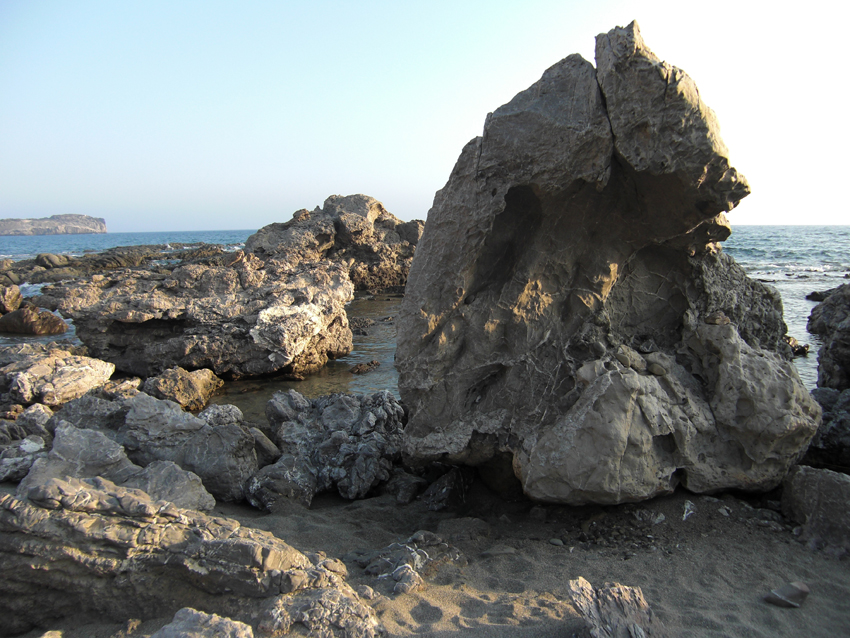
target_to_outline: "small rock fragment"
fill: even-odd
[[[788,608],[799,608],[803,603],[810,592],[809,587],[804,583],[800,581],[794,581],[773,590],[764,597],[765,602],[776,606]]]

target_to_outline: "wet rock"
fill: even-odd
[[[39,403],[55,407],[82,396],[90,390],[105,384],[114,371],[114,365],[97,359],[74,354],[72,349],[63,349],[51,344],[47,346],[28,344],[29,347],[11,346],[0,349],[0,392],[8,392],[12,399],[25,405]]]
[[[364,374],[369,372],[375,369],[381,365],[379,361],[375,360],[372,360],[367,363],[358,363],[353,366],[348,370],[353,374]]]
[[[796,338],[786,335],[784,338],[785,341],[791,349],[794,357],[807,356],[810,349],[809,344],[800,344]]]
[[[825,547],[832,553],[843,555],[850,551],[850,510],[847,505],[850,500],[850,476],[825,469],[819,469],[803,466],[796,466],[789,473],[783,485],[782,510],[784,516],[802,526],[801,539],[814,548]]]
[[[640,636],[660,637],[666,635],[661,626],[655,619],[651,610],[639,587],[634,588],[616,583],[607,583],[599,589],[594,589],[586,579],[581,577],[568,582],[569,593],[576,608],[586,621],[589,634],[595,638],[628,638]]]
[[[64,320],[48,311],[40,309],[30,304],[26,304],[18,309],[0,316],[0,332],[30,335],[55,335],[62,334],[68,331],[69,326]]]
[[[176,366],[191,370],[210,368],[216,375],[236,378],[277,372],[295,376],[320,369],[328,360],[349,353],[352,341],[344,306],[352,297],[353,288],[343,267],[335,264],[310,264],[295,266],[272,258],[265,261],[240,253],[231,266],[185,265],[175,269],[170,276],[139,270],[120,272],[95,281],[65,283],[43,288],[37,303],[44,308],[57,309],[74,319],[77,335],[94,355],[113,363],[124,372],[148,378]]]
[[[345,197],[333,195],[313,211],[298,210],[289,222],[272,224],[261,229],[246,241],[245,250],[264,259],[273,256],[293,264],[329,260],[347,265],[350,278],[357,290],[370,290],[405,285],[415,248],[422,233],[423,221],[403,222],[387,211],[379,201],[364,195],[352,195]]]
[[[597,38],[597,69],[577,55],[569,56],[546,71],[537,83],[488,116],[483,135],[465,146],[445,187],[437,193],[414,259],[398,321],[399,390],[411,416],[404,435],[404,452],[416,460],[480,466],[504,454],[527,495],[537,500],[575,504],[633,501],[672,491],[680,481],[696,492],[733,488],[764,490],[776,487],[818,427],[819,412],[788,359],[779,293],[749,278],[717,245],[731,232],[724,214],[750,192],[746,180],[731,167],[712,112],[702,103],[693,80],[649,51],[634,23]]]
[[[10,285],[8,286],[0,285],[0,314],[4,314],[15,311],[21,306],[22,298],[19,287],[16,285]]]
[[[850,284],[844,284],[836,289],[822,302],[812,310],[807,325],[807,331],[822,336],[823,344],[818,355],[818,387],[842,390],[850,388]]]
[[[335,488],[345,499],[362,498],[381,483],[389,479],[394,459],[400,457],[400,444],[404,415],[403,408],[388,391],[365,395],[334,394],[320,397],[311,401],[291,389],[288,393],[277,392],[268,403],[266,413],[275,434],[274,440],[283,454],[275,464],[263,468],[249,481],[248,499],[255,506],[270,510],[279,498],[291,498],[306,506],[311,503],[313,494]]]
[[[85,613],[90,621],[122,621],[129,617],[145,620],[170,614],[186,606],[223,615],[275,631],[297,626],[305,631],[328,632],[346,626],[372,628],[357,635],[376,636],[380,627],[375,617],[337,573],[311,560],[268,532],[242,528],[237,521],[178,508],[167,502],[153,500],[141,491],[125,489],[103,479],[53,479],[30,493],[27,501],[0,494],[0,614],[4,619],[4,633],[20,633],[67,616]]]
[[[225,383],[210,369],[201,369],[190,372],[180,367],[176,367],[165,371],[159,375],[148,378],[144,383],[143,392],[160,399],[166,399],[177,403],[187,410],[202,410],[211,397]]]

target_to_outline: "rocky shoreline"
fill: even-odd
[[[37,219],[0,219],[0,236],[52,235],[63,234],[100,234],[108,232],[104,218],[96,218],[84,215],[68,214],[63,214]]]
[[[0,616],[0,636],[318,636],[445,635],[463,630],[479,635],[839,635],[848,626],[846,557],[850,554],[850,480],[847,476],[850,414],[847,285],[828,293],[809,321],[825,338],[818,389],[810,396],[793,368],[778,293],[748,278],[719,245],[730,233],[726,213],[750,192],[746,180],[729,163],[715,120],[687,74],[655,57],[633,23],[597,38],[597,66],[571,55],[487,119],[483,135],[468,144],[424,223],[399,221],[371,196],[330,196],[320,209],[296,211],[291,221],[262,228],[236,253],[209,245],[166,255],[161,247],[136,247],[70,259],[52,254],[1,267],[0,311],[37,334],[56,314],[72,319],[82,346],[59,342],[0,348]],[[208,403],[221,384],[263,376],[302,378],[351,350],[353,327],[345,308],[355,291],[405,288],[397,329],[400,402],[390,391],[309,398],[294,390],[274,394],[260,420],[248,419],[236,405]],[[823,630],[803,614],[781,616],[760,598],[776,587],[771,602],[805,603]],[[37,297],[23,300],[18,284],[45,283]]]

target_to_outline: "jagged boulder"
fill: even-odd
[[[20,306],[22,302],[22,296],[19,287],[16,285],[10,285],[8,286],[0,285],[0,314],[8,313],[17,310]]]
[[[261,636],[311,632],[315,635],[333,635],[337,631],[370,638],[382,633],[376,616],[346,583],[338,561],[316,556],[315,562],[266,531],[242,528],[236,520],[209,516],[152,499],[142,491],[118,487],[106,479],[52,479],[20,499],[7,494],[0,495],[0,618],[0,635],[14,635],[61,618],[85,612],[89,621],[106,620],[120,622],[132,618],[146,619],[172,614],[185,607],[226,615],[262,631]]]
[[[575,54],[549,68],[538,82],[487,117],[483,134],[465,146],[446,186],[437,194],[412,266],[398,322],[397,364],[401,397],[411,413],[404,435],[405,452],[412,458],[479,465],[508,453],[514,473],[529,496],[542,500],[577,504],[634,501],[671,491],[680,481],[699,492],[726,488],[769,489],[778,485],[818,427],[819,409],[806,392],[789,360],[779,293],[749,278],[717,245],[731,233],[725,214],[750,192],[746,181],[731,165],[715,119],[686,73],[660,60],[645,45],[635,23],[597,37],[596,67]]]
[[[403,408],[388,391],[365,395],[332,394],[309,400],[293,390],[276,393],[267,405],[266,413],[275,435],[274,440],[282,454],[275,463],[262,468],[248,481],[247,498],[256,507],[270,511],[280,502],[292,501],[309,507],[314,494],[336,488],[341,496],[349,499],[362,498],[374,487],[390,478],[393,460],[399,456],[404,418]]]
[[[807,325],[807,331],[823,336],[823,344],[818,355],[818,386],[822,388],[832,388],[838,390],[850,389],[850,284],[845,284],[828,292],[823,301],[812,310]]]
[[[296,211],[289,222],[271,224],[261,229],[246,241],[245,250],[265,259],[269,256],[276,256],[293,264],[329,260],[347,264],[350,278],[357,290],[363,290],[405,285],[416,245],[421,236],[424,223],[419,220],[403,222],[387,211],[379,201],[366,195],[351,195],[346,197],[334,195],[324,201],[324,206],[311,212],[305,209]]]
[[[209,367],[216,375],[234,378],[278,372],[298,375],[317,370],[331,359],[351,352],[351,335],[344,306],[352,298],[353,288],[345,269],[337,264],[311,264],[292,266],[281,260],[263,260],[237,252],[226,266],[183,265],[168,275],[140,270],[125,271],[94,278],[90,281],[64,283],[44,288],[36,301],[42,308],[57,309],[74,320],[77,335],[95,356],[114,363],[119,370],[148,378],[176,365],[191,371]]]

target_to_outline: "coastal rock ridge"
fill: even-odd
[[[781,300],[776,290],[751,280],[718,246],[731,232],[725,214],[750,192],[747,180],[732,167],[713,112],[703,103],[691,77],[651,53],[634,22],[596,37],[596,66],[574,54],[549,68],[539,81],[488,116],[482,134],[465,146],[444,188],[437,193],[414,258],[398,323],[397,364],[401,399],[411,409],[403,446],[408,458],[488,467],[482,476],[516,476],[528,496],[541,501],[581,504],[636,501],[672,491],[679,483],[698,493],[724,489],[767,490],[778,485],[817,429],[820,413],[788,359]]]
[[[70,214],[61,214],[45,218],[31,219],[16,219],[12,218],[0,219],[0,236],[45,235],[68,234],[102,234],[107,233],[106,223],[103,218],[96,218],[84,215]]]

